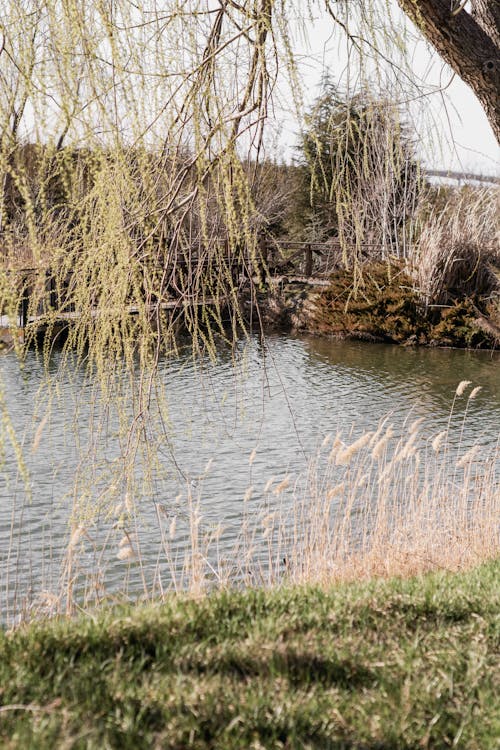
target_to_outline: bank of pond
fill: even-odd
[[[497,349],[500,344],[500,301],[494,295],[462,294],[457,290],[443,303],[425,303],[402,262],[393,260],[389,262],[380,261],[364,264],[362,268],[339,268],[330,277],[328,282],[316,285],[303,282],[288,282],[280,280],[275,284],[269,283],[259,296],[265,322],[270,329],[289,330],[330,337],[410,346],[414,345],[482,349]]]
[[[125,321],[146,313],[146,321],[140,320],[136,327],[141,339],[151,325],[167,351],[175,340],[174,348],[200,335],[210,341],[219,334],[231,339],[248,332],[308,334],[333,338],[402,345],[494,350],[500,347],[500,314],[499,271],[492,265],[457,271],[450,285],[428,290],[428,294],[416,284],[415,272],[405,260],[393,258],[344,263],[339,257],[329,273],[298,275],[271,267],[263,266],[259,275],[246,279],[239,289],[227,289],[224,294],[208,296],[190,291],[189,300],[161,297],[149,302],[129,300],[110,307],[105,300],[95,302],[95,306],[76,309],[73,303],[62,302],[54,291],[57,282],[48,277],[46,294],[34,305],[25,291],[23,313],[17,315],[18,329],[4,309],[0,317],[0,348],[12,348],[16,338],[41,349],[54,342],[63,343],[71,330],[74,334],[70,339],[77,348],[83,339],[103,338],[97,330],[111,324],[133,338],[134,323]]]

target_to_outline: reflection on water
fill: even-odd
[[[458,399],[451,423],[458,427],[453,437],[466,447],[478,442],[491,450],[498,444],[500,420],[500,354],[451,350],[414,349],[311,338],[273,337],[262,344],[255,338],[239,349],[237,357],[222,351],[216,363],[197,365],[188,357],[160,363],[160,375],[168,401],[168,431],[159,452],[162,464],[146,482],[141,480],[144,468],[137,459],[137,499],[141,505],[142,549],[146,567],[155,563],[158,552],[155,521],[160,507],[167,515],[185,507],[187,486],[200,497],[205,523],[239,527],[245,493],[250,484],[254,487],[253,502],[258,503],[269,478],[298,477],[326,434],[342,430],[345,436],[374,428],[388,413],[397,430],[411,411],[412,419],[423,417],[430,435],[446,428],[457,382],[465,379],[483,387],[475,400]],[[31,485],[31,498],[25,491],[12,450],[7,447],[0,486],[0,606],[22,601],[33,590],[56,588],[61,555],[68,539],[68,520],[73,497],[89,489],[74,486],[76,477],[85,476],[102,490],[124,449],[112,413],[97,432],[90,422],[100,410],[92,395],[92,382],[77,371],[64,375],[50,393],[51,407],[42,434],[36,432],[49,409],[42,365],[33,353],[29,353],[22,371],[12,353],[0,357],[0,370],[9,413],[19,442],[23,447]],[[114,559],[107,564],[108,580],[121,578],[124,564]],[[50,365],[55,376],[60,361],[56,352]],[[88,555],[87,564],[92,567],[98,546]],[[102,517],[102,528],[109,530],[112,522]],[[205,467],[211,459],[211,468],[204,476]],[[462,430],[465,407],[468,417]],[[120,398],[127,402],[126,390]]]
[[[485,430],[485,435],[498,433],[500,406],[500,352],[480,352],[446,349],[408,348],[378,344],[367,345],[354,342],[333,342],[323,339],[309,339],[303,342],[320,377],[328,380],[328,372],[333,367],[342,378],[350,376],[354,378],[358,395],[353,406],[353,411],[368,409],[370,413],[382,414],[391,411],[415,409],[419,416],[428,416],[439,423],[446,421],[457,383],[462,380],[470,380],[474,385],[482,385],[482,391],[475,401],[469,404],[470,417],[467,427],[469,435],[479,436]]]

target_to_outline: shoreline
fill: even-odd
[[[442,348],[476,351],[500,351],[500,305],[498,300],[483,300],[477,297],[455,297],[450,304],[424,306],[411,285],[411,280],[404,271],[402,264],[390,266],[386,263],[378,262],[365,266],[360,280],[353,278],[353,272],[340,269],[331,275],[328,285],[322,284],[320,288],[305,283],[297,284],[268,285],[267,290],[259,292],[259,300],[265,330],[305,334],[340,340],[357,340],[369,343],[387,343],[407,347]]]
[[[408,347],[455,349],[470,351],[500,351],[500,298],[456,295],[446,304],[423,304],[402,261],[376,261],[364,264],[361,274],[353,269],[337,268],[328,278],[286,277],[267,277],[263,283],[253,278],[254,287],[245,289],[239,299],[241,316],[249,331],[255,326],[265,333],[304,334],[335,340],[350,340],[371,343],[385,343]],[[5,325],[6,316],[2,316],[0,328],[0,351],[15,348],[16,341],[22,345],[25,337],[23,327]],[[55,337],[60,336],[77,318],[77,314],[72,312],[72,319],[59,320],[48,314],[46,325],[40,317],[41,328],[31,340],[44,337],[46,329]]]

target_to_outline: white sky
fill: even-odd
[[[500,150],[483,110],[469,87],[458,78],[436,53],[430,51],[424,41],[412,46],[412,70],[419,78],[426,95],[410,107],[420,137],[419,154],[428,168],[464,171],[494,175],[500,174]],[[314,25],[307,22],[309,41],[303,40],[298,30],[296,40],[301,58],[301,77],[305,83],[304,87],[306,103],[311,103],[318,94],[322,72],[327,66],[334,81],[342,81],[347,61],[345,40],[339,44],[340,32],[332,34],[333,24],[331,20],[317,11]],[[285,119],[280,140],[285,158],[292,156],[298,128],[295,118],[289,114]],[[393,3],[391,7],[397,22],[405,17]],[[412,25],[405,19],[412,34],[417,33]]]
[[[500,174],[500,151],[482,108],[471,91],[435,54],[431,54],[424,41],[415,42],[418,34],[399,9],[395,0],[344,0],[344,8],[349,11],[350,16],[359,15],[364,4],[371,3],[377,16],[369,23],[379,29],[381,37],[385,28],[393,38],[395,28],[401,33],[408,32],[407,48],[412,51],[411,70],[408,78],[401,74],[399,83],[385,90],[389,99],[404,96],[412,102],[409,106],[410,124],[419,140],[419,155],[427,168],[474,172],[486,174]],[[319,94],[322,74],[328,69],[332,80],[345,90],[348,57],[346,36],[323,10],[322,0],[284,0],[282,8],[293,17],[287,18],[292,37],[291,46],[297,57],[306,109]],[[275,142],[271,136],[268,142],[276,146],[286,160],[292,159],[300,125],[298,117],[292,110],[293,95],[285,73],[286,65],[282,60],[279,91],[275,98],[275,120],[271,116],[266,124],[272,132],[279,131]],[[137,86],[138,104],[143,107],[146,99],[151,98],[151,112],[163,109],[163,88],[158,88],[159,101],[154,93],[147,93],[140,99],[140,90]],[[228,81],[227,96],[235,107],[239,99],[235,94],[236,66],[233,81]],[[25,118],[28,137],[33,129],[35,117],[29,118],[29,111]],[[396,52],[393,44],[386,52],[394,64]],[[85,105],[85,116],[92,129],[91,109]],[[171,63],[170,50],[166,49],[165,70]],[[351,79],[357,69],[355,62],[351,62],[349,70]],[[155,115],[154,120],[162,134],[163,121]],[[157,51],[154,47],[154,65],[163,65],[163,58],[156,60]],[[335,12],[342,8],[340,0],[331,5]],[[394,79],[394,68],[387,64],[385,68]],[[41,120],[35,124],[43,131],[47,123]],[[75,90],[76,82],[64,82]],[[101,109],[97,108],[96,120],[102,116]]]

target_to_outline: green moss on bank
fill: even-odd
[[[500,341],[500,329],[496,326],[493,316],[493,308],[484,310],[481,300],[469,297],[455,299],[449,305],[425,309],[414,288],[414,283],[405,271],[402,262],[391,261],[391,263],[379,262],[367,264],[358,279],[353,270],[340,269],[332,275],[330,286],[311,294],[304,305],[299,319],[298,328],[314,334],[410,345],[414,344],[474,348],[496,348]]]
[[[462,748],[482,750],[496,749],[500,730],[498,699],[500,684],[499,562],[493,562],[459,575],[436,574],[408,581],[394,580],[339,587],[327,592],[300,588],[222,593],[197,601],[172,597],[162,605],[110,611],[70,622],[63,620],[24,627],[0,639],[0,745],[6,748],[283,748],[393,748]]]
[[[419,313],[417,296],[413,291],[412,282],[401,268],[379,262],[371,264],[364,269],[362,274],[358,280],[352,270],[339,270],[332,276],[330,286],[316,293],[307,308],[306,312],[307,328],[312,332],[377,340],[385,340],[401,343],[411,338],[421,339],[427,332],[427,324]]]

